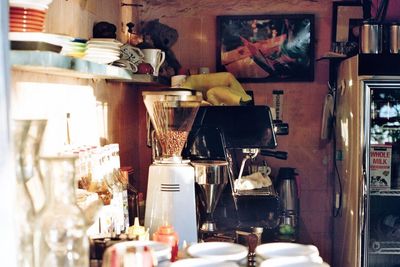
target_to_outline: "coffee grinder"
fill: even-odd
[[[175,90],[171,89],[162,91],[145,91],[142,93],[145,105],[156,134],[157,140],[161,148],[161,155],[154,158],[153,162],[149,169],[147,195],[145,215],[145,227],[148,228],[151,236],[160,226],[171,225],[178,234],[181,246],[184,240],[189,244],[197,242],[196,210],[195,201],[194,168],[190,165],[190,161],[182,159],[181,154],[199,107],[202,100],[202,95],[192,90]]]

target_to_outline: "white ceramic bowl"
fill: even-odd
[[[319,257],[319,252],[316,246],[311,245],[307,245],[295,243],[283,242],[278,242],[272,243],[263,244],[257,247],[255,252],[257,256],[263,259],[268,259],[278,257],[299,256],[303,256],[307,257],[311,259]]]
[[[322,262],[322,258],[319,262],[310,261],[310,259],[306,257],[302,256],[295,256],[293,257],[279,257],[273,258],[263,261],[260,265],[260,267],[328,267],[330,266],[326,263]]]
[[[239,267],[239,265],[233,262],[222,262],[217,260],[201,258],[191,258],[187,259],[179,260],[171,264],[170,267],[216,267],[214,266],[223,267]]]
[[[111,263],[109,261],[111,258],[111,251],[115,250],[119,259],[119,262],[123,263],[123,257],[128,248],[132,247],[136,248],[140,248],[146,246],[152,249],[154,255],[157,259],[159,263],[169,261],[171,257],[171,247],[166,244],[160,242],[150,241],[127,241],[123,242],[117,243],[107,248],[103,256],[103,267],[111,267]]]
[[[207,242],[203,243],[200,243],[192,245],[188,247],[187,252],[191,257],[198,258],[203,258],[216,260],[223,261],[228,261],[239,262],[246,258],[248,253],[248,249],[244,246],[239,244],[226,242]]]

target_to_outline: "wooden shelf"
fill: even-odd
[[[52,74],[72,77],[89,79],[93,78],[104,79],[114,81],[134,83],[153,84],[166,84],[166,82],[153,75],[143,74],[135,74],[128,70],[119,67],[97,63],[81,59],[65,56],[54,52],[42,51],[30,51],[12,50],[10,54],[10,60],[13,69],[41,73]]]

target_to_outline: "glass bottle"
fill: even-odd
[[[30,191],[29,185],[36,179],[36,184],[41,181],[39,175],[37,161],[38,163],[38,156],[43,135],[47,122],[46,120],[13,120],[14,149],[16,178],[17,176],[16,191],[17,208],[15,220],[17,231],[17,238],[18,252],[17,265],[20,267],[29,267],[33,266],[34,262],[33,223],[36,215],[35,208],[35,203],[38,210],[43,205],[42,201],[33,202],[39,198],[33,194],[41,191],[36,189],[36,192]],[[45,196],[39,196],[42,198]]]
[[[78,157],[71,155],[64,155],[55,157],[42,157],[40,166],[45,179],[48,193],[47,204],[44,210],[38,217],[36,225],[35,238],[35,245],[37,249],[36,267],[82,267],[89,266],[89,240],[86,233],[87,229],[87,223],[81,209],[76,205],[75,188],[75,179]]]

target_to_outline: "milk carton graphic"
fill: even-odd
[[[375,145],[371,145],[370,154],[370,190],[386,190],[390,189],[391,185],[391,167],[392,149],[391,145],[373,144]]]

